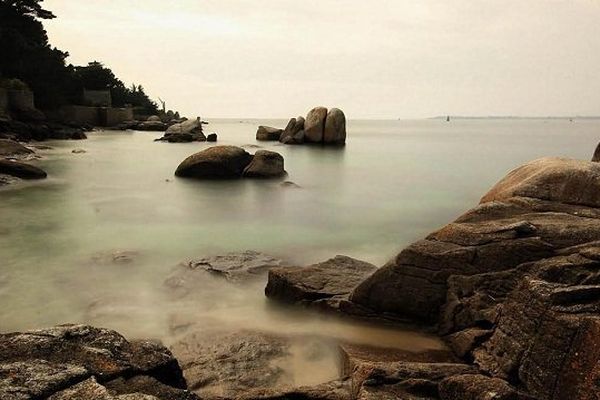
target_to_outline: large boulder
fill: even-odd
[[[0,156],[4,156],[21,155],[33,154],[34,151],[26,147],[15,141],[7,139],[0,139]]]
[[[307,115],[304,125],[305,141],[315,143],[323,143],[323,138],[325,126],[325,122],[327,115],[327,108],[323,107],[316,107],[311,109]]]
[[[259,126],[256,133],[256,140],[261,141],[278,141],[283,131],[282,129],[266,126]]]
[[[542,158],[527,163],[515,169],[499,182],[481,199],[481,203],[496,201],[502,201],[514,197],[527,197],[563,203],[595,207],[600,207],[600,164],[584,161],[560,158]]]
[[[150,377],[144,390],[140,384],[134,392],[149,393],[156,387],[168,387],[183,396],[175,397],[156,397],[160,399],[192,399],[192,397],[184,397],[186,386],[179,364],[168,349],[157,343],[149,341],[129,341],[115,331],[83,325],[60,325],[53,328],[14,333],[0,334],[0,399],[27,399],[50,398],[58,400],[67,399],[111,399],[103,385],[107,382],[120,378],[130,379],[136,376]]]
[[[0,159],[0,174],[4,174],[16,177],[23,179],[42,179],[47,177],[47,173],[41,169],[37,167],[27,164],[15,161],[4,160]]]
[[[358,286],[351,298],[354,302],[377,311],[407,316],[425,321],[437,321],[440,315],[440,308],[446,300],[449,278],[453,275],[466,276],[512,270],[523,263],[547,258],[555,254],[556,250],[600,239],[600,165],[596,163],[561,159],[542,159],[528,163],[512,172],[484,196],[481,204],[452,223],[402,251],[395,258]],[[475,303],[486,303],[474,297]]]
[[[174,174],[180,177],[188,177],[200,179],[228,179],[241,178],[244,170],[252,160],[252,156],[243,149],[235,146],[214,146],[194,154],[188,157],[180,164]]]
[[[253,159],[243,172],[243,176],[249,178],[275,178],[283,176],[286,174],[284,167],[284,158],[279,153],[266,150],[258,150],[254,155]]]
[[[268,281],[265,291],[267,297],[287,303],[296,303],[306,305],[313,305],[320,308],[336,310],[340,301],[345,300],[354,287],[375,271],[376,267],[370,263],[339,255],[331,259],[314,265],[302,267],[296,267],[274,268],[269,271]]]
[[[325,144],[335,144],[340,145],[345,144],[346,134],[346,121],[344,112],[337,108],[333,108],[328,111],[325,122],[323,140]]]

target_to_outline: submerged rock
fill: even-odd
[[[241,178],[244,170],[252,160],[252,156],[243,149],[235,146],[214,146],[194,154],[185,159],[177,168],[175,175],[181,177],[190,177],[200,179],[224,179]]]
[[[309,111],[309,112],[304,123],[304,133],[305,141],[315,143],[323,143],[323,138],[325,126],[325,122],[327,115],[327,108],[323,107],[316,107]]]
[[[280,259],[269,255],[253,251],[245,251],[238,253],[234,252],[221,255],[203,257],[179,264],[165,281],[165,285],[173,290],[185,293],[201,288],[205,282],[207,274],[222,278],[232,282],[243,282],[260,278],[264,278],[270,268],[282,267],[287,264]]]
[[[324,127],[323,142],[326,144],[335,144],[340,145],[345,144],[346,134],[346,121],[344,112],[337,108],[333,108],[328,111],[326,118]]]
[[[257,150],[250,164],[244,169],[243,176],[249,178],[271,178],[280,177],[286,174],[284,167],[284,159],[280,154],[272,151],[262,150]]]
[[[268,282],[265,291],[267,297],[289,303],[296,303],[310,305],[315,305],[326,308],[337,308],[337,302],[346,298],[357,285],[377,269],[371,264],[345,256],[339,255],[324,262],[304,267],[272,268],[269,272]]]
[[[37,167],[27,164],[15,161],[11,161],[5,160],[0,159],[0,174],[4,174],[16,177],[23,179],[42,179],[47,177],[47,173],[41,169]]]
[[[256,140],[263,141],[278,141],[283,131],[277,128],[266,126],[259,126],[256,133]]]

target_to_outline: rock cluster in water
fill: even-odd
[[[173,143],[200,141],[200,142],[207,141],[206,137],[203,133],[203,122],[199,117],[194,120],[187,120],[169,125],[163,136],[155,141],[165,141]],[[216,134],[213,140],[216,141]]]
[[[213,146],[192,155],[185,159],[178,167],[175,172],[175,176],[202,179],[226,179],[249,178],[274,178],[284,176],[286,173],[284,169],[284,158],[278,153],[265,150],[258,150],[253,156],[242,148],[234,146]]]
[[[345,144],[346,134],[346,120],[343,111],[337,108],[333,108],[328,111],[326,107],[315,107],[308,113],[306,118],[300,116],[296,118],[291,118],[285,129],[281,129],[265,126],[259,126],[256,135],[256,139],[260,141],[279,141],[285,144],[297,144],[310,143],[332,145],[341,145]]]

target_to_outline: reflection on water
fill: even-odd
[[[289,179],[302,187],[298,189],[281,186],[281,181],[253,181],[201,182],[174,178],[173,172],[181,159],[211,145],[206,143],[176,144],[154,143],[155,133],[97,132],[84,142],[51,142],[54,149],[39,151],[46,157],[37,163],[50,173],[45,182],[0,190],[0,331],[19,330],[68,322],[85,322],[114,328],[130,336],[158,337],[173,343],[187,329],[252,329],[290,335],[309,335],[416,350],[440,346],[436,340],[409,332],[374,327],[274,306],[263,297],[264,282],[240,285],[209,279],[192,299],[173,299],[162,284],[175,263],[198,256],[253,249],[305,265],[342,253],[380,265],[407,244],[443,224],[477,203],[482,193],[509,170],[528,159],[549,155],[588,159],[598,141],[600,121],[489,121],[349,121],[348,145],[341,149],[257,143],[283,154]],[[257,124],[284,126],[286,121],[214,121],[211,129],[219,133],[220,144],[252,144]],[[103,263],[93,259],[98,253],[109,254],[119,250],[137,252],[132,263]],[[86,154],[71,154],[74,147],[86,149]],[[298,376],[303,383],[312,379]]]

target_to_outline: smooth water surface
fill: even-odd
[[[589,159],[600,137],[600,120],[484,120],[348,121],[348,144],[342,148],[291,146],[253,140],[258,124],[284,126],[286,121],[213,120],[206,130],[219,133],[219,144],[258,145],[282,153],[289,179],[301,188],[281,186],[281,181],[240,180],[220,182],[187,180],[173,177],[174,168],[188,155],[213,145],[208,143],[171,144],[152,141],[158,133],[98,131],[90,134],[87,141],[51,141],[52,150],[38,151],[44,157],[36,163],[50,173],[47,181],[0,189],[0,331],[20,330],[68,322],[84,322],[110,327],[132,336],[171,338],[173,320],[182,317],[214,328],[267,330],[293,334],[317,333],[346,340],[416,349],[439,346],[436,341],[419,335],[274,308],[263,296],[264,282],[239,286],[209,281],[192,303],[169,300],[163,282],[178,262],[194,257],[248,249],[258,250],[302,264],[321,261],[340,253],[381,265],[404,246],[448,222],[476,204],[481,196],[508,171],[524,162],[544,155]],[[137,252],[134,262],[128,264],[98,263],[103,256],[122,250]],[[74,148],[85,148],[85,154],[72,154]]]

